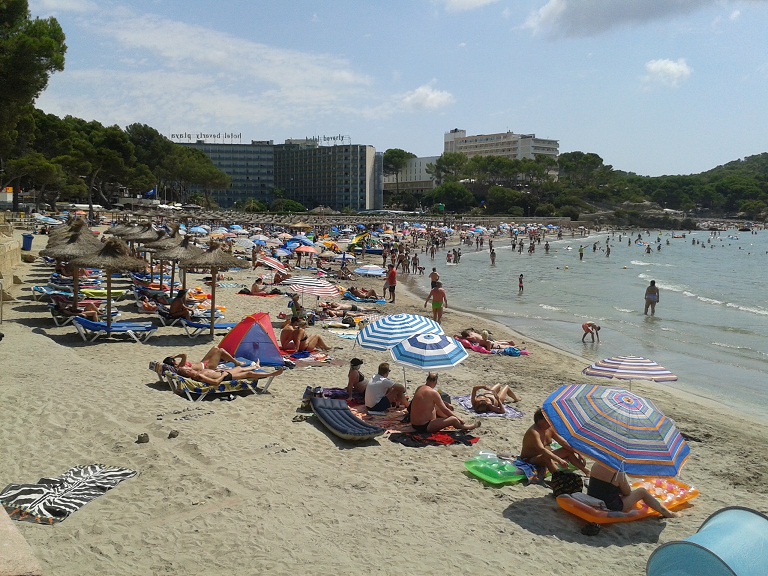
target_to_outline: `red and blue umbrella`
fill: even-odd
[[[564,385],[549,396],[542,406],[543,412],[556,431],[577,451],[616,470],[635,476],[675,477],[690,454],[690,449],[672,420],[666,417],[652,402],[624,389],[590,385]]]

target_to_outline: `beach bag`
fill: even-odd
[[[504,355],[517,357],[521,355],[521,350],[515,347],[508,347],[503,349],[501,353]]]
[[[568,471],[558,470],[553,473],[551,478],[550,485],[553,491],[553,495],[557,497],[563,494],[570,494],[580,492],[583,490],[583,480],[578,474]]]

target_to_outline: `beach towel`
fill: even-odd
[[[339,337],[344,339],[355,340],[357,336],[358,331],[354,329],[347,330],[339,329],[328,329],[328,333],[329,332]]]
[[[413,433],[400,432],[392,433],[389,438],[392,441],[409,447],[442,446],[456,444],[461,444],[466,446],[470,446],[478,442],[479,438],[473,436],[463,431],[440,431],[442,432],[430,433],[411,432]]]
[[[99,464],[72,467],[57,478],[40,478],[37,484],[9,484],[0,494],[0,501],[11,518],[18,521],[25,521],[51,525],[62,521],[81,507],[113,488],[122,481],[136,476],[138,472],[123,468],[107,466]]]
[[[539,474],[539,470],[533,465],[517,457],[513,463],[519,470],[525,474],[526,478],[529,483],[534,482],[539,482],[543,477]],[[543,471],[546,473],[546,470]]]
[[[342,298],[345,299],[360,303],[379,304],[386,304],[386,300],[382,299],[377,299],[369,298],[365,299],[354,296],[353,294],[347,291],[343,294]]]
[[[471,404],[471,395],[467,395],[463,396],[454,397],[454,400],[463,408],[474,415],[481,417],[493,417],[515,419],[522,418],[525,414],[522,412],[515,409],[508,405],[504,405],[505,411],[502,415],[494,412],[476,413]]]

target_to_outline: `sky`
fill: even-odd
[[[768,0],[56,0],[29,0],[32,17],[56,17],[64,30],[68,47],[64,72],[54,74],[36,106],[48,113],[74,116],[108,125],[148,124],[163,134],[238,134],[237,142],[340,135],[378,149],[400,148],[420,156],[439,156],[443,151],[443,134],[457,127],[471,135],[512,131],[560,141],[560,152],[596,153],[612,168],[649,176],[698,173],[737,159],[768,151]]]

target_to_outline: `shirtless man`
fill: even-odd
[[[452,410],[445,404],[440,395],[435,389],[438,378],[437,373],[430,372],[427,377],[425,385],[420,386],[416,391],[410,405],[410,420],[414,429],[420,432],[428,432],[433,433],[448,427],[452,427],[462,430],[471,430],[480,426],[479,422],[475,424],[467,424],[453,414]]]
[[[432,306],[433,320],[440,324],[444,308],[447,308],[447,296],[445,291],[442,287],[442,283],[438,281],[435,286],[430,292],[424,304],[425,309],[430,300],[432,300]]]
[[[431,288],[435,288],[438,282],[440,277],[439,273],[437,273],[436,268],[432,267],[432,271],[429,275],[429,278],[431,282]]]
[[[553,429],[540,408],[534,413],[534,423],[524,434],[520,455],[521,459],[539,468],[545,468],[552,473],[562,468],[568,467],[569,463],[574,465],[586,475],[589,476],[584,458],[573,450],[563,438]],[[562,447],[551,451],[550,445],[555,440]]]
[[[600,341],[599,336],[599,332],[601,327],[594,322],[589,321],[582,324],[582,328],[584,332],[582,339],[583,344],[587,335],[591,335],[591,339],[594,344],[596,338],[598,343]]]

